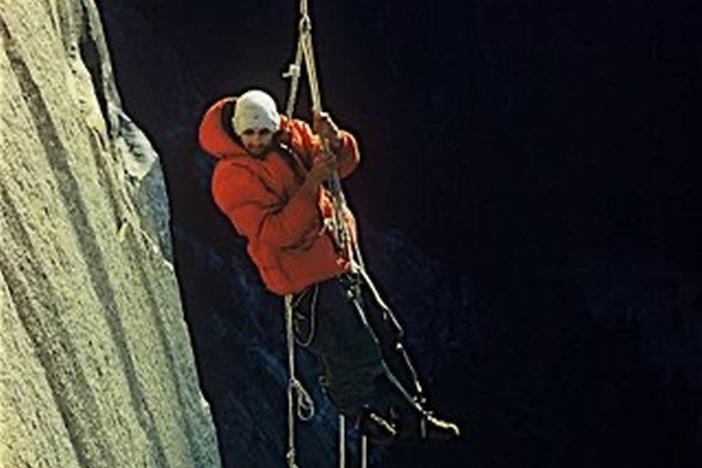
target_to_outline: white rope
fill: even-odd
[[[315,412],[314,402],[299,380],[293,379],[292,385],[297,394],[297,417],[303,421],[309,421],[314,416]]]
[[[345,450],[346,443],[345,440],[345,418],[343,415],[339,415],[339,464],[339,468],[345,468],[346,463]]]
[[[297,468],[295,460],[296,453],[295,446],[295,396],[297,396],[297,416],[302,420],[306,421],[312,418],[315,412],[314,403],[308,392],[304,388],[300,381],[296,378],[295,367],[295,340],[293,326],[293,318],[292,295],[286,295],[284,299],[285,308],[286,336],[288,347],[288,370],[289,374],[288,393],[288,451],[286,455],[287,464],[289,468]]]
[[[300,5],[300,10],[301,18],[299,26],[300,34],[298,47],[302,49],[306,65],[311,98],[313,106],[313,112],[318,113],[322,111],[321,101],[314,57],[314,53],[312,43],[312,24],[309,12],[308,0],[301,0]]]
[[[286,117],[291,120],[294,110],[298,91],[301,72],[302,59],[304,58],[306,67],[313,113],[319,116],[322,112],[322,101],[316,68],[312,37],[312,27],[307,0],[301,0],[300,5],[301,18],[299,24],[299,35],[295,59],[294,63],[290,64],[287,72],[282,76],[291,80],[286,109]],[[330,184],[330,189],[332,193],[335,207],[334,214],[334,236],[339,249],[343,252],[350,252],[349,248],[351,239],[343,219],[344,208],[346,204],[342,189],[340,178],[337,171],[334,171]],[[328,143],[324,141],[324,152],[335,157],[334,153],[329,150]]]
[[[288,71],[282,75],[285,78],[290,78],[291,82],[286,109],[286,117],[290,120],[294,111],[298,87],[299,80],[301,73],[302,47],[301,42],[298,42],[298,44],[295,61],[289,65]]]
[[[302,384],[296,377],[295,364],[295,339],[293,327],[293,318],[292,295],[285,295],[286,321],[286,336],[288,344],[289,389],[290,399],[294,402],[294,396],[297,396],[297,415],[301,420],[306,421],[310,420],[314,415],[315,411],[314,402],[311,397]]]
[[[299,86],[299,81],[302,71],[302,61],[304,57],[307,74],[313,113],[319,116],[322,112],[322,101],[314,56],[308,0],[300,0],[300,8],[299,37],[294,61],[282,77],[291,79],[286,108],[286,117],[290,120],[294,112]],[[294,393],[297,392],[298,400],[298,417],[306,421],[314,415],[314,403],[299,381],[295,378],[294,343],[292,296],[286,294],[285,299],[289,371],[288,402],[288,450],[287,459],[289,468],[296,468],[294,435],[295,403]],[[346,208],[346,203],[338,171],[334,171],[330,186],[333,197],[335,210],[334,227],[334,236],[340,249],[351,256],[352,269],[364,271],[362,258],[357,244],[351,245],[351,239],[343,218]],[[339,419],[339,468],[345,468],[346,463],[345,442],[345,418],[340,414]],[[361,440],[361,468],[367,468],[367,439],[364,435]],[[324,152],[329,155],[335,156],[328,146],[328,142],[323,140]]]
[[[286,455],[287,464],[289,468],[296,468],[295,457],[294,428],[294,388],[293,383],[295,379],[294,346],[294,342],[291,338],[292,332],[292,309],[291,305],[292,295],[286,295],[284,299],[285,305],[286,334],[288,346],[288,360],[289,374],[288,397],[288,451]]]

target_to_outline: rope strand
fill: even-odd
[[[312,25],[309,13],[308,0],[300,0],[300,8],[299,37],[294,61],[282,77],[291,79],[286,109],[286,117],[290,120],[294,112],[299,86],[299,81],[302,71],[302,62],[304,58],[313,112],[316,116],[322,115],[322,101],[314,55],[312,36]],[[295,339],[293,327],[293,314],[292,295],[286,295],[285,299],[289,370],[288,401],[288,450],[287,459],[289,468],[296,468],[295,459],[294,427],[295,411],[295,393],[297,396],[297,416],[303,420],[309,420],[314,414],[314,403],[295,375],[294,353]],[[338,171],[334,171],[332,178],[328,182],[333,198],[335,211],[333,232],[337,245],[342,252],[349,255],[353,272],[360,272],[366,280],[385,314],[397,323],[390,310],[380,297],[365,269],[359,246],[353,239],[348,231],[344,218],[347,207]],[[339,421],[339,467],[345,468],[346,463],[345,418],[340,414]],[[362,468],[367,467],[367,438],[362,436],[362,455],[361,464]],[[329,148],[327,141],[323,141],[325,154],[337,157]],[[360,313],[363,318],[363,310]],[[314,321],[314,315],[310,318]]]

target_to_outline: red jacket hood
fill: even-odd
[[[231,121],[236,103],[236,97],[225,97],[213,104],[204,115],[199,127],[198,135],[200,146],[209,154],[218,159],[226,157],[241,156],[248,156],[247,152],[242,146],[231,125]],[[288,119],[282,114],[279,130],[284,131],[288,125]]]

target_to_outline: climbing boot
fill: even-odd
[[[420,420],[420,438],[427,440],[444,440],[446,441],[458,439],[461,435],[460,430],[456,424],[451,422],[440,419],[436,417],[430,412],[424,412]]]
[[[371,443],[384,446],[388,446],[393,443],[397,434],[396,426],[375,412],[369,409],[364,407],[359,414],[356,425],[360,433],[368,438]]]
[[[389,412],[392,423],[397,427],[399,438],[414,440],[418,439],[423,440],[454,440],[460,437],[461,432],[456,424],[448,421],[443,420],[433,415],[430,411],[411,408],[391,406]]]

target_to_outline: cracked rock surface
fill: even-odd
[[[168,203],[158,157],[145,136],[122,109],[94,0],[0,0],[0,283],[0,467],[220,467],[215,432],[208,405],[201,394],[174,270],[168,224]]]

